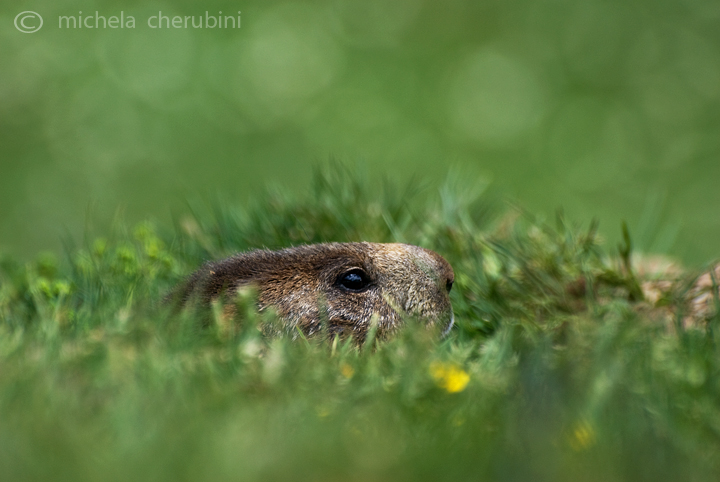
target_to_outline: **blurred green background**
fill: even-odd
[[[185,198],[222,193],[241,202],[270,181],[298,191],[306,188],[312,166],[334,156],[401,179],[415,173],[430,181],[441,178],[450,166],[459,166],[469,176],[488,179],[531,212],[550,215],[561,206],[572,219],[586,223],[596,216],[607,239],[616,240],[621,219],[627,220],[640,249],[671,252],[692,264],[720,256],[720,189],[720,2],[709,0],[606,0],[498,1],[342,0],[307,2],[189,0],[172,2],[37,0],[5,2],[0,7],[0,250],[23,256],[59,247],[63,234],[80,240],[88,230],[101,229],[118,215],[129,221],[152,217],[165,220],[184,209]],[[146,19],[161,12],[169,17],[242,12],[240,29],[149,29]],[[57,17],[78,14],[134,16],[136,29],[59,29]],[[24,9],[43,15],[44,27],[32,35],[17,31],[12,20]]]

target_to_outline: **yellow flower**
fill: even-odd
[[[587,420],[579,420],[574,426],[570,434],[569,441],[571,447],[577,451],[582,451],[592,447],[595,443],[596,437],[594,428]]]
[[[450,393],[456,393],[465,389],[470,380],[469,374],[459,367],[450,363],[436,362],[430,363],[429,373],[439,387],[444,389]]]
[[[328,417],[331,413],[331,411],[329,407],[321,406],[316,408],[317,416],[320,418],[324,418]]]
[[[354,374],[354,369],[349,365],[345,363],[343,363],[340,368],[341,373],[345,378],[350,379]]]

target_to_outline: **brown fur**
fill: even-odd
[[[197,295],[203,303],[209,303],[224,294],[233,295],[242,287],[250,285],[257,289],[259,309],[274,308],[289,330],[299,328],[308,336],[322,331],[322,320],[327,320],[328,335],[350,335],[361,341],[365,338],[375,315],[378,323],[378,337],[398,328],[405,317],[417,317],[429,324],[439,324],[448,331],[453,321],[449,292],[454,280],[453,270],[446,260],[435,252],[415,246],[402,244],[361,243],[331,243],[300,246],[277,251],[259,250],[237,255],[221,261],[207,263],[188,278],[179,293],[182,303]],[[339,281],[344,274],[353,269],[361,269],[367,276],[370,284],[360,292],[349,291]]]
[[[716,284],[720,279],[720,264],[716,264],[700,274],[685,271],[678,265],[667,259],[660,256],[639,258],[638,267],[638,272],[645,301],[658,313],[664,317],[670,326],[674,326],[680,314],[683,328],[691,328],[704,326],[709,320],[717,316],[717,300],[720,295]]]

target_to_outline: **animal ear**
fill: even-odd
[[[343,290],[351,292],[362,292],[369,288],[372,283],[371,279],[363,269],[359,268],[352,268],[352,269],[342,272],[338,277],[336,281],[336,286]]]

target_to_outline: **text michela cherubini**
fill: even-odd
[[[221,10],[217,15],[210,15],[207,10],[204,15],[188,16],[175,16],[163,15],[160,10],[157,15],[150,16],[147,20],[147,26],[152,29],[173,28],[205,28],[209,29],[220,28],[241,28],[241,13],[239,10],[237,15],[223,15]],[[136,28],[136,20],[134,16],[126,15],[121,11],[119,16],[105,16],[96,11],[93,15],[83,15],[81,10],[77,16],[59,16],[59,28],[63,29],[86,28]]]

